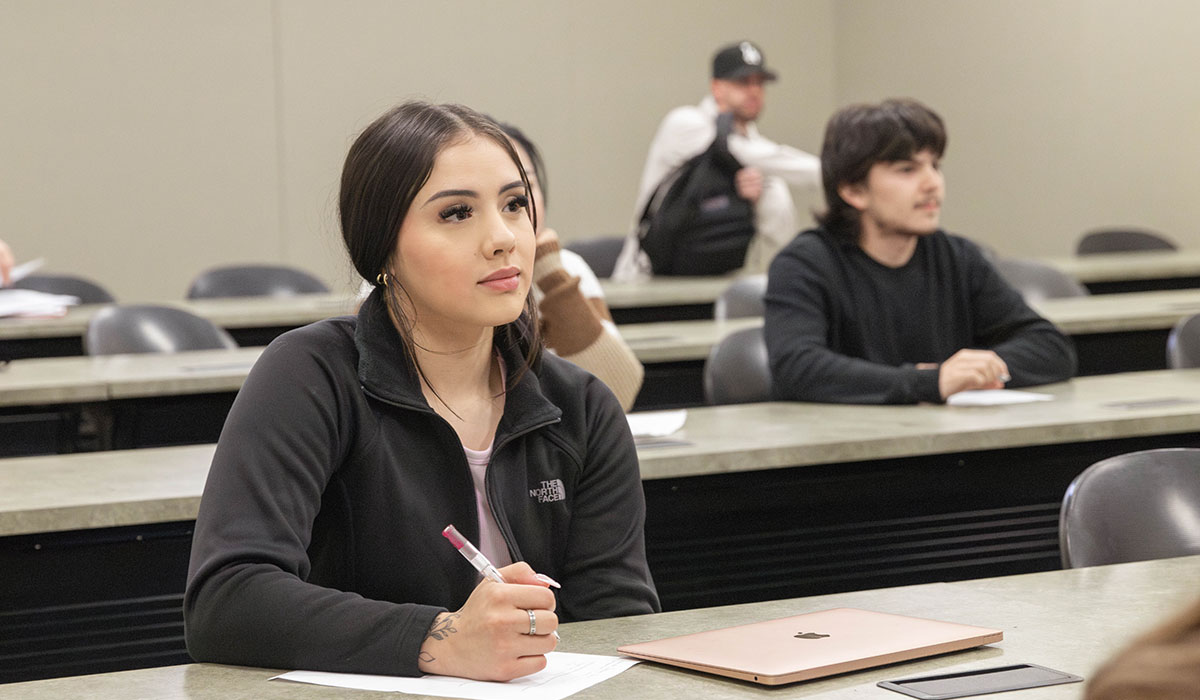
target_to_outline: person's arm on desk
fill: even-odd
[[[964,239],[955,239],[962,249],[961,255],[968,272],[977,319],[976,326],[977,347],[992,349],[1005,363],[1011,379],[1006,385],[1015,388],[1063,381],[1075,375],[1077,362],[1073,343],[1050,322],[1039,315],[1025,303],[1019,292],[1009,285],[986,259],[978,246]]]

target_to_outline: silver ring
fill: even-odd
[[[529,616],[529,628],[528,635],[536,635],[536,614],[532,609],[528,609],[527,612]]]

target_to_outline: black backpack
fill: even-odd
[[[735,174],[743,166],[727,149],[727,139],[732,127],[732,113],[718,115],[716,137],[708,149],[684,163],[660,184],[651,197],[640,219],[638,231],[641,248],[648,254],[654,275],[718,275],[743,266],[747,249],[755,231],[753,204],[738,195],[734,181]]]

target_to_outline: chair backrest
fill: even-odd
[[[704,367],[703,379],[706,402],[712,405],[756,402],[770,400],[771,390],[771,378],[764,335],[761,326],[737,331],[726,336],[713,347]]]
[[[763,274],[740,277],[730,284],[716,299],[714,305],[714,319],[719,320],[742,317],[760,317],[764,315],[765,308],[764,299],[767,282],[767,275]]]
[[[1200,314],[1196,314],[1180,319],[1169,333],[1166,350],[1168,368],[1175,369],[1200,367]]]
[[[274,265],[235,265],[212,268],[200,274],[191,284],[187,292],[187,299],[217,298],[259,296],[290,296],[313,293],[325,293],[329,291],[326,285],[310,273],[296,268]]]
[[[1084,296],[1089,294],[1088,290],[1079,282],[1067,274],[1051,266],[1030,260],[1004,258],[993,261],[996,269],[1005,280],[1020,292],[1029,303],[1035,303],[1043,299]]]
[[[598,237],[568,242],[565,247],[581,256],[587,263],[598,278],[607,278],[611,276],[620,253],[624,245],[624,238],[618,237]]]
[[[24,289],[55,294],[64,294],[78,297],[81,304],[92,304],[111,303],[116,300],[107,290],[98,284],[83,277],[70,275],[38,274],[27,276],[13,284],[14,288]]]
[[[91,318],[84,336],[84,350],[89,355],[105,355],[127,353],[175,352],[193,350],[237,348],[237,344],[227,332],[206,319],[177,308],[152,305],[114,305],[102,309]]]
[[[1151,231],[1135,229],[1105,229],[1088,232],[1079,241],[1076,251],[1077,255],[1131,251],[1160,250],[1176,250],[1177,246],[1165,236]]]
[[[1060,542],[1063,567],[1071,568],[1187,555],[1200,553],[1200,448],[1151,449],[1117,456],[1093,464],[1076,477],[1066,491],[1060,515]]]

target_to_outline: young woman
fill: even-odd
[[[529,183],[510,142],[492,121],[462,106],[405,103],[368,126],[349,150],[341,183],[340,212],[343,237],[356,270],[376,286],[356,316],[326,320],[283,335],[264,352],[240,391],[218,445],[197,519],[184,609],[189,650],[196,660],[260,666],[407,675],[425,672],[495,680],[511,679],[543,669],[558,622],[657,611],[658,603],[643,552],[644,507],[636,455],[620,405],[599,381],[563,359],[541,353],[535,313],[527,298],[534,264],[536,213],[529,203]],[[506,583],[480,582],[477,573],[440,534],[452,523],[499,567]],[[557,579],[562,588],[552,593],[540,574]]]
[[[552,351],[594,374],[608,385],[626,410],[632,407],[642,384],[644,367],[619,334],[604,298],[603,291],[594,273],[583,258],[570,250],[562,249],[556,231],[545,225],[545,168],[537,146],[519,129],[509,124],[499,124],[512,140],[530,181],[532,197],[538,212],[533,290],[546,345]]]

